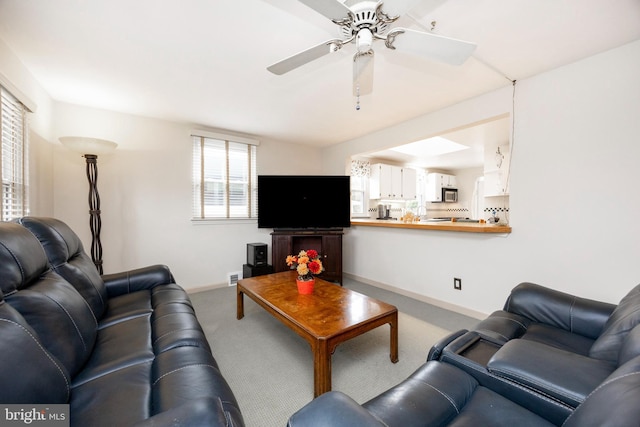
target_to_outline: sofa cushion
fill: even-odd
[[[242,425],[242,418],[238,404],[228,384],[222,375],[215,360],[209,351],[201,347],[190,347],[185,346],[171,349],[157,356],[153,363],[152,372],[153,381],[152,386],[152,415],[158,413],[187,404],[196,397],[216,399],[220,401],[230,425]]]
[[[129,320],[133,318],[147,316],[153,312],[149,292],[143,292],[141,291],[109,298],[106,312],[99,322],[99,329],[108,327],[114,324]]]
[[[572,333],[566,330],[542,324],[533,324],[529,326],[526,334],[522,336],[522,339],[537,342],[582,355],[587,356],[594,340],[581,335]]]
[[[73,387],[132,365],[144,363],[153,360],[154,356],[151,344],[151,329],[149,320],[150,314],[145,317],[137,317],[125,322],[117,323],[107,328],[103,328],[99,330],[94,351],[81,372],[73,378]]]
[[[97,427],[129,426],[146,419],[150,416],[151,380],[151,360],[147,362],[133,365],[114,371],[75,386],[72,391],[73,396],[70,407],[73,425]]]
[[[622,299],[605,324],[603,331],[593,344],[589,353],[591,357],[601,359],[617,362],[620,350],[627,334],[637,325],[640,324],[640,284],[634,288]]]
[[[0,262],[2,274],[1,286],[6,302],[19,312],[37,335],[41,344],[54,356],[58,359],[72,377],[80,370],[92,352],[96,336],[97,321],[86,302],[74,287],[57,274],[49,269],[45,254],[39,242],[27,229],[12,223],[2,223],[0,230]]]
[[[532,283],[525,282],[514,287],[504,306],[504,310],[526,317],[534,322],[541,323],[593,339],[598,338],[603,330],[603,326],[615,308],[614,305],[579,297]]]
[[[181,303],[174,303],[170,304],[162,304],[155,308],[151,317],[152,327],[152,345],[155,353],[159,354],[165,351],[176,347],[185,346],[191,346],[202,347],[210,351],[209,344],[193,309],[189,305]]]
[[[640,357],[636,357],[622,365],[608,376],[566,420],[562,427],[607,426],[622,427],[637,425],[640,418],[640,407],[639,403],[640,389]]]
[[[92,353],[96,337],[97,323],[85,301],[70,284],[59,277],[56,273],[50,272],[27,289],[15,293],[6,298],[7,302],[21,314],[38,335],[43,346],[61,362],[72,377],[78,372]]]
[[[64,366],[41,345],[36,333],[16,310],[0,298],[0,352],[1,357],[0,372],[0,401],[4,404],[23,404],[37,402],[45,402],[51,404],[67,403],[70,396],[70,381],[68,373]]]
[[[52,268],[76,288],[88,303],[96,319],[101,319],[107,307],[107,292],[103,281],[90,258],[84,251],[83,246],[79,238],[68,225],[61,221],[53,218],[23,217],[16,221],[33,233],[41,244]]]
[[[531,412],[525,408],[502,396],[485,387],[478,387],[473,395],[471,400],[466,404],[450,426],[472,426],[511,427],[516,426],[521,427],[532,426],[552,426],[553,424]]]
[[[44,273],[49,270],[47,258],[43,249],[37,239],[23,228],[17,224],[9,223],[4,222],[0,228],[0,273],[0,289],[4,295],[6,297],[26,287],[31,283],[36,280]]]
[[[640,355],[640,325],[638,325],[629,332],[626,337],[619,353],[618,362],[618,366],[620,366]]]
[[[338,426],[379,427],[388,427],[380,420],[375,417],[368,411],[361,406],[354,400],[342,392],[336,391],[330,391],[319,396],[292,415],[288,421],[287,427],[334,427]]]
[[[363,407],[388,426],[467,426],[542,426],[549,427],[553,424],[495,392],[481,386],[472,376],[453,366],[442,362],[431,361],[423,365],[406,380],[364,404]]]
[[[595,359],[536,342],[516,339],[510,341],[497,351],[489,361],[487,367],[490,373],[537,391],[575,408],[610,374],[615,370],[615,365],[603,360]]]
[[[407,379],[393,388],[370,400],[363,405],[371,413],[389,425],[414,425],[416,419],[424,419],[424,425],[444,425],[458,414],[460,410],[470,399],[478,385],[477,381],[470,376],[454,366],[438,362],[429,362],[422,366]]]

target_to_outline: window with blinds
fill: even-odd
[[[0,126],[2,142],[2,149],[0,153],[2,165],[1,176],[2,180],[1,219],[5,221],[28,215],[28,176],[27,163],[28,165],[26,118],[26,107],[6,90],[0,86]]]
[[[257,194],[256,145],[249,143],[239,142],[224,138],[216,138],[194,135],[193,140],[193,205],[192,218],[197,219],[206,219],[257,218]]]

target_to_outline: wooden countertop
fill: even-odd
[[[351,219],[351,226],[368,226],[375,227],[398,228],[425,230],[433,230],[478,233],[511,233],[512,229],[507,225],[502,225],[461,222],[448,221],[430,222],[419,222],[407,223],[397,220],[378,220],[377,219]]]

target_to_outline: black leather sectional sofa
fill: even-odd
[[[158,265],[101,277],[84,251],[76,234],[65,224],[55,219],[25,217],[18,222],[0,222],[0,374],[0,404],[69,404],[71,426],[244,426],[243,419],[234,395],[221,373],[186,293],[176,284],[168,267]]]
[[[289,421],[289,427],[312,426],[386,426],[390,427],[435,426],[516,426],[617,427],[640,426],[640,291],[640,285],[633,289],[616,305],[581,298],[529,283],[523,283],[514,288],[503,309],[493,313],[472,331],[463,330],[452,334],[433,346],[424,365],[403,382],[361,405],[340,392],[329,392],[319,397],[294,414]]]

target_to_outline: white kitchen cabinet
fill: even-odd
[[[431,202],[442,202],[442,188],[456,188],[456,177],[453,175],[444,174],[440,173],[428,173],[426,181],[426,201]]]
[[[452,175],[445,174],[441,174],[442,183],[442,187],[445,188],[456,188],[456,176]]]
[[[370,199],[397,199],[399,200],[416,198],[416,171],[412,169],[396,166],[384,164],[374,164],[371,166],[370,187]]]
[[[370,181],[370,198],[373,199],[389,198],[392,193],[392,168],[390,165],[380,164],[371,164]]]
[[[500,170],[493,170],[495,171],[485,172],[484,177],[485,177],[484,186],[484,197],[501,196],[508,195],[508,190],[506,186],[506,181],[505,174]]]
[[[401,194],[403,199],[408,200],[417,198],[417,173],[415,169],[407,168],[401,168],[402,180],[402,190]]]

